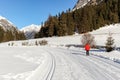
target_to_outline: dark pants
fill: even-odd
[[[89,50],[86,50],[86,55],[89,55]]]

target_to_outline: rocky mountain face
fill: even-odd
[[[73,9],[73,11],[80,8],[85,6],[90,0],[78,0]]]
[[[21,29],[22,33],[23,31],[26,37],[26,39],[34,39],[36,33],[38,33],[40,29],[40,27],[41,26],[37,25],[32,24],[32,25],[27,26]]]
[[[84,7],[86,5],[95,5],[99,4],[102,0],[78,0],[73,9],[73,11],[80,8]]]
[[[12,23],[8,20],[5,18],[1,16],[0,17],[0,42],[2,42],[14,40],[18,40],[25,39],[25,38],[24,34],[15,27],[13,23]]]

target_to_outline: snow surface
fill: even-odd
[[[81,45],[80,39],[82,35],[83,34],[79,34],[79,35],[68,36],[64,37],[54,37],[37,39],[22,41],[12,41],[0,44],[0,80],[120,80],[120,52],[117,50],[111,51],[113,52],[108,53],[103,49],[97,50],[99,49],[91,49],[90,52],[90,56],[86,56],[85,54],[85,50],[83,48],[71,46],[72,47],[66,47],[66,45]],[[113,36],[115,40],[115,43],[116,47],[120,47],[119,43],[120,35],[119,28],[120,24],[116,24],[114,25],[106,26],[90,33],[95,36],[95,38],[97,45],[105,46],[104,45],[105,43],[109,32],[113,33],[112,37]],[[42,41],[40,40],[44,40],[48,41],[48,45],[44,46],[36,46],[36,41]],[[22,43],[26,42],[28,44],[24,46],[23,47]]]

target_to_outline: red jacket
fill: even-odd
[[[90,45],[88,44],[85,45],[85,50],[90,50]]]

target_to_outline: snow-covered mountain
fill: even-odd
[[[18,30],[15,25],[4,17],[0,16],[0,26],[3,30],[4,28],[4,31],[8,31],[6,30],[14,32],[14,30],[18,31]]]
[[[27,26],[21,29],[22,33],[23,31],[27,39],[34,39],[36,33],[39,32],[40,28],[40,25],[36,25],[32,24],[32,25]]]
[[[14,24],[4,17],[0,16],[0,42],[8,41],[15,40],[19,40],[24,38],[25,40],[24,34],[18,30],[16,26]]]
[[[80,8],[84,7],[86,5],[95,5],[101,2],[102,1],[104,0],[78,0],[73,9],[73,11]]]

